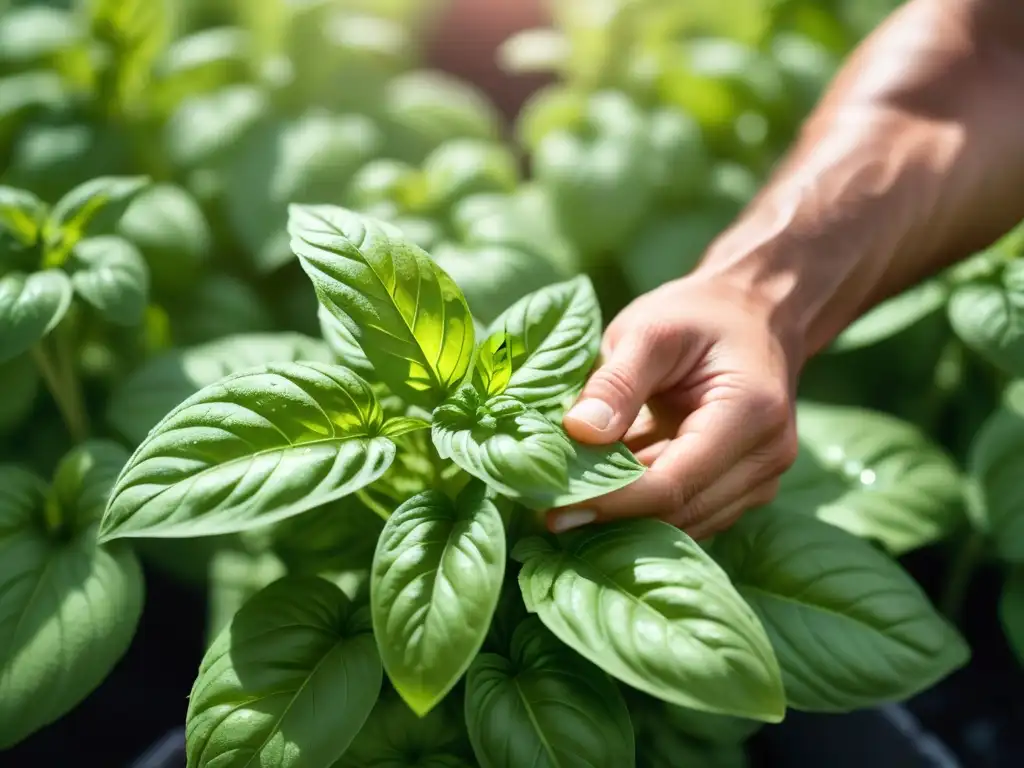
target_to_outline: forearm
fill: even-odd
[[[1016,0],[910,0],[855,52],[804,127],[794,147],[770,181],[733,227],[712,245],[697,274],[722,274],[771,303],[775,322],[796,339],[801,358],[816,353],[855,318],[880,301],[995,240],[1024,217],[1024,4]]]

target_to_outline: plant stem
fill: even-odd
[[[967,591],[971,581],[977,562],[983,551],[985,540],[983,536],[973,529],[969,534],[956,554],[950,566],[945,586],[940,601],[940,610],[952,623],[958,623]]]
[[[69,355],[69,351],[59,345],[56,361],[47,351],[45,340],[32,347],[31,354],[58,408],[73,439],[77,442],[83,442],[88,436],[88,424],[84,405]]]
[[[48,533],[55,534],[61,530],[63,522],[60,505],[56,498],[52,494],[48,495],[44,505],[44,519]]]

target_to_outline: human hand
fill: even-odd
[[[795,386],[801,351],[798,344],[780,331],[771,303],[720,278],[694,275],[671,282],[635,300],[612,321],[603,338],[602,361],[563,420],[569,435],[582,443],[607,444],[621,439],[650,470],[631,486],[580,505],[549,511],[546,524],[555,533],[589,523],[636,517],[657,517],[682,528],[694,538],[707,537],[730,526],[746,510],[772,501],[778,489],[778,478],[795,461],[797,449],[794,409]]]

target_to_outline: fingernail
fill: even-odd
[[[595,520],[597,516],[594,511],[581,509],[579,510],[569,510],[555,515],[551,521],[551,528],[554,533],[560,533],[589,524]]]
[[[614,410],[606,403],[597,399],[585,399],[576,404],[567,414],[574,419],[581,421],[598,430],[604,430],[609,426],[614,416]]]

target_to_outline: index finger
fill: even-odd
[[[720,399],[701,406],[683,422],[680,433],[654,461],[648,471],[636,481],[625,488],[571,507],[552,510],[547,517],[548,528],[557,532],[589,523],[636,517],[663,517],[683,507],[740,461],[743,456],[759,447],[768,437],[764,428],[763,412],[759,415],[758,403],[749,399],[736,400]]]

